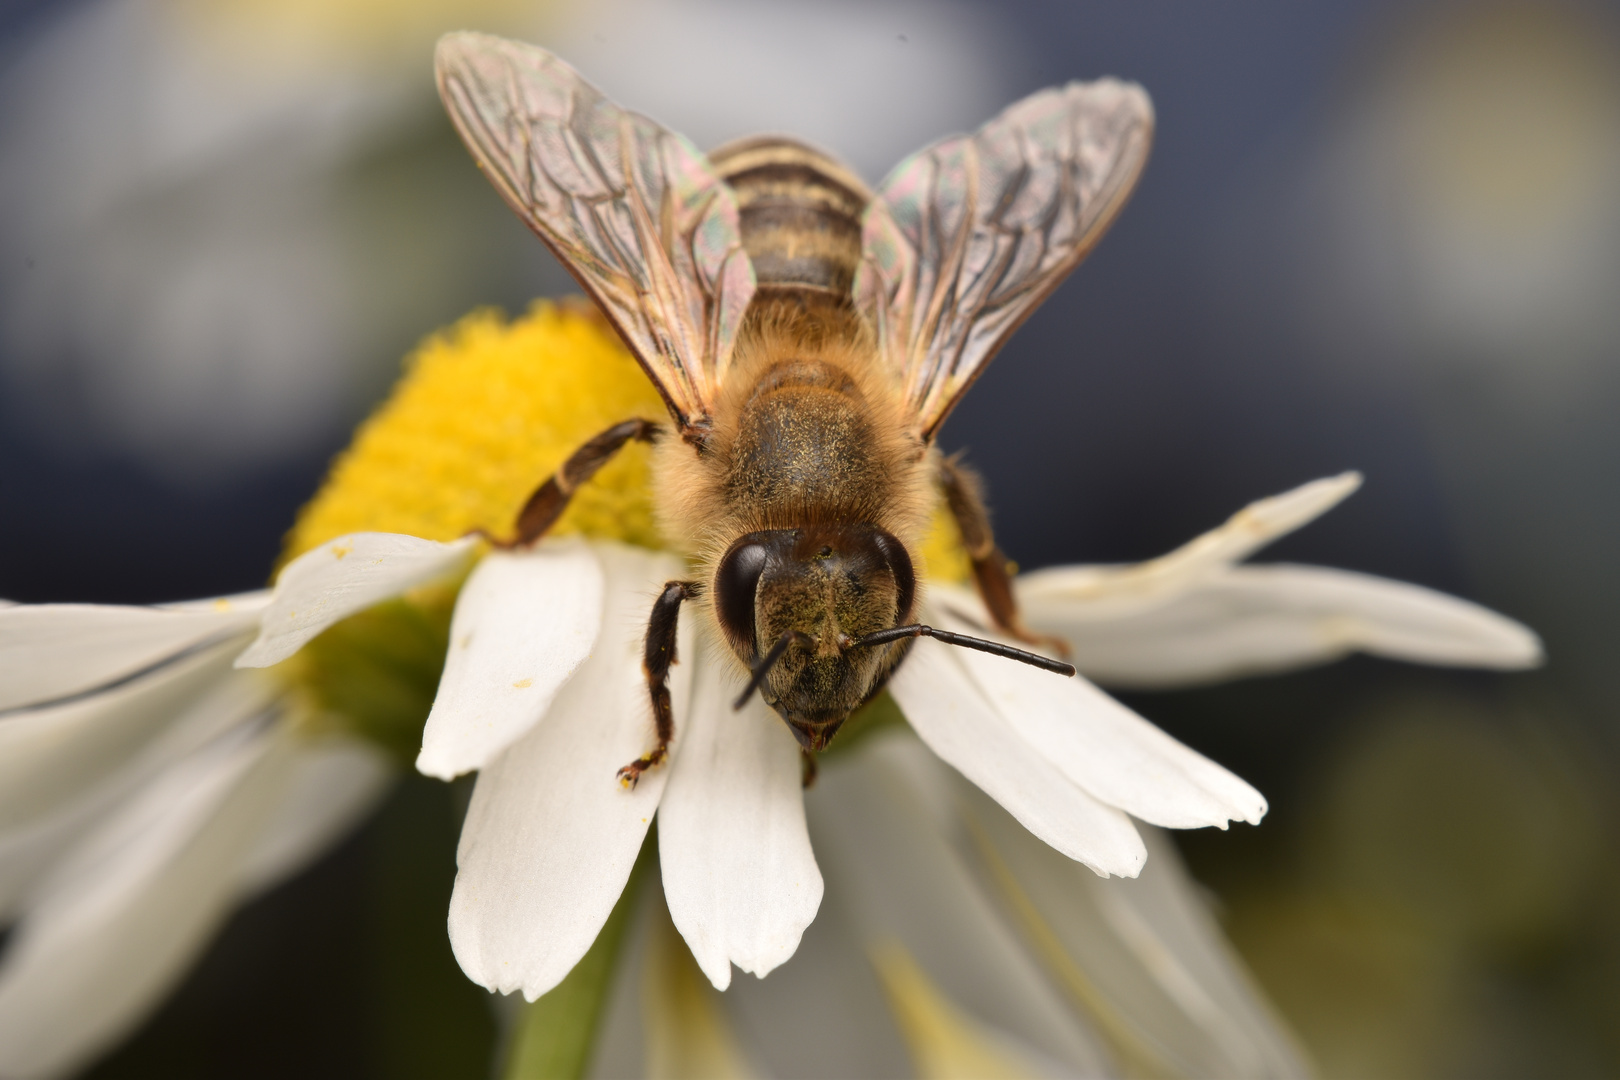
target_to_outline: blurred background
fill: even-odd
[[[442,30],[469,27],[521,36],[555,49],[616,99],[708,144],[762,130],[788,131],[836,150],[874,183],[902,155],[1050,83],[1113,74],[1143,82],[1159,110],[1157,146],[1138,195],[1101,247],[1020,332],[943,431],[987,475],[1003,547],[1024,565],[1143,559],[1169,550],[1255,498],[1352,467],[1368,479],[1350,503],[1263,556],[1366,570],[1464,595],[1531,624],[1546,640],[1551,662],[1531,675],[1456,674],[1368,660],[1205,691],[1131,696],[1132,706],[1259,786],[1273,805],[1263,827],[1176,837],[1250,966],[1327,1076],[1610,1076],[1620,1072],[1620,864],[1614,782],[1620,761],[1620,445],[1620,5],[1612,3],[1234,2],[596,0],[10,0],[0,8],[0,595],[19,601],[151,602],[259,587],[294,513],[418,338],[479,304],[516,310],[571,283],[479,177],[436,104],[430,44]],[[482,1075],[494,1027],[484,996],[455,970],[443,931],[455,840],[451,788],[414,780],[367,827],[308,874],[240,912],[179,994],[95,1076]]]

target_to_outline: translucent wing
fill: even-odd
[[[612,103],[561,60],[536,46],[464,31],[440,39],[435,62],[440,94],[458,130],[504,198],[555,253],[609,317],[659,389],[685,434],[706,430],[718,388],[726,375],[737,330],[755,287],[754,272],[740,241],[737,210],[729,190],[713,175],[703,155],[684,138]]]
[[[881,186],[863,221],[863,260],[854,284],[856,303],[873,323],[885,359],[901,379],[921,437],[931,439],[951,408],[1015,328],[1090,250],[1124,203],[1146,160],[1153,127],[1152,105],[1140,86],[1107,79],[1041,91],[1011,106],[975,134],[946,139],[902,162]]]

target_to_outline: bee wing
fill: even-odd
[[[508,203],[541,238],[605,312],[660,391],[674,417],[686,432],[707,429],[718,387],[725,377],[739,325],[755,288],[754,269],[741,245],[736,205],[728,188],[713,174],[704,156],[687,139],[612,103],[561,60],[538,47],[478,33],[460,32],[441,37],[436,52],[437,87],[454,123],[484,171]]]
[[[971,136],[948,138],[904,160],[883,183],[863,219],[863,258],[854,283],[855,302],[874,325],[885,360],[901,379],[921,437],[931,439],[946,415],[1009,335],[1087,254],[1125,202],[1145,162],[1151,141],[1154,114],[1147,93],[1135,84],[1106,79],[1045,90],[1013,104]]]

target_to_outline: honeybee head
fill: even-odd
[[[858,639],[908,620],[917,594],[912,562],[903,545],[892,535],[870,524],[845,524],[762,531],[744,535],[733,543],[717,566],[712,595],[717,618],[732,650],[752,669],[773,651],[777,654],[759,687],[766,701],[780,714],[806,750],[824,749],[845,719],[869,697],[900,646],[854,647]]]

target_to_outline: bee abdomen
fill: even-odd
[[[762,300],[797,293],[803,300],[849,304],[852,281],[861,255],[861,217],[872,194],[853,172],[823,152],[788,138],[765,136],[734,141],[710,153],[709,160],[722,179],[733,189],[739,207],[742,242],[753,264]]]

